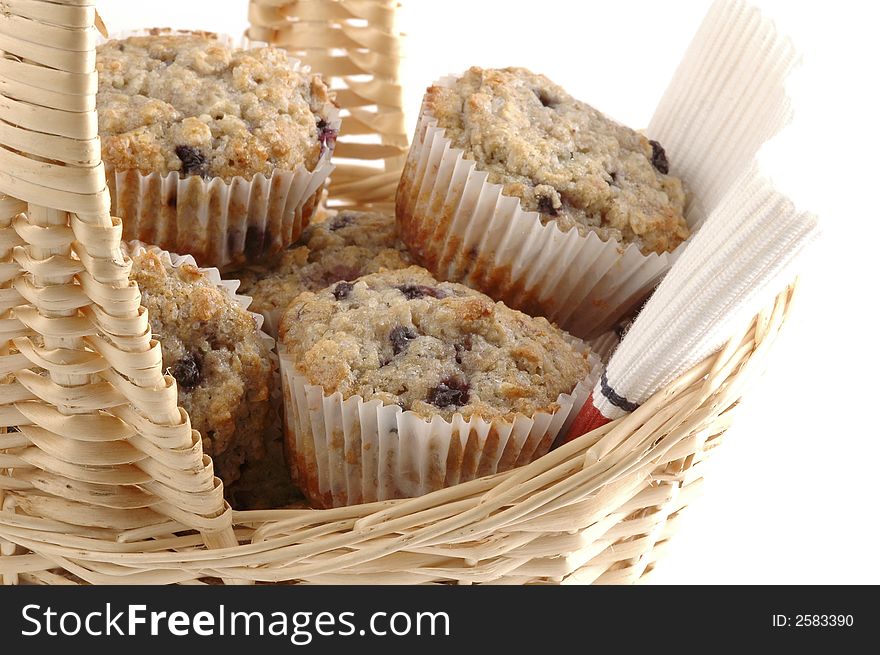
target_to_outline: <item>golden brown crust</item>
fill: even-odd
[[[588,373],[587,350],[576,347],[570,338],[542,318],[531,318],[462,285],[436,281],[424,268],[414,267],[365,276],[353,284],[342,283],[317,293],[303,293],[286,310],[279,332],[279,352],[289,355],[309,383],[321,386],[326,394],[340,392],[344,399],[358,394],[365,400],[379,399],[385,404],[396,404],[425,418],[440,416],[449,421],[455,413],[492,420],[556,411],[559,394],[570,393]]]
[[[398,238],[394,217],[384,214],[343,210],[333,217],[310,226],[299,241],[270,265],[251,267],[237,274],[242,283],[238,292],[253,297],[251,312],[271,312],[282,310],[303,291],[317,291],[341,280],[350,280],[382,270],[394,270],[407,267],[411,262],[408,252]]]
[[[495,70],[473,67],[450,86],[430,86],[425,96],[423,110],[435,118],[454,148],[463,149],[465,158],[476,161],[477,169],[489,173],[489,182],[503,185],[503,194],[518,197],[525,210],[538,212],[542,223],[554,222],[564,233],[575,228],[582,237],[593,231],[603,240],[615,239],[623,244],[634,243],[645,253],[671,251],[690,234],[683,216],[686,195],[679,179],[668,174],[668,161],[661,145],[630,129],[614,122],[590,106],[576,100],[544,76],[519,68]]]
[[[112,170],[165,174],[171,172],[230,180],[237,175],[250,179],[258,173],[270,176],[274,169],[294,170],[300,165],[313,170],[326,146],[326,135],[322,135],[321,120],[326,122],[332,109],[329,91],[319,77],[293,70],[286,52],[277,48],[233,49],[217,40],[216,34],[204,33],[169,34],[156,29],[153,34],[110,41],[98,47],[97,69],[99,73],[98,113],[104,160]]]

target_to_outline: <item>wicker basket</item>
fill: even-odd
[[[330,189],[331,205],[337,207],[391,209],[408,146],[408,138],[404,121],[402,88],[400,82],[400,32],[396,29],[397,0],[250,0],[250,38],[284,47],[327,79],[342,110],[344,133],[337,143],[333,158],[337,163]]]
[[[720,352],[693,369],[627,417],[582,436],[528,466],[412,499],[320,511],[307,509],[235,512],[223,501],[222,488],[184,411],[178,408],[175,381],[162,373],[160,344],[152,337],[137,287],[129,281],[130,264],[120,251],[121,224],[111,216],[95,121],[94,0],[8,0],[0,17],[0,43],[7,54],[0,62],[0,240],[1,424],[0,448],[0,574],[6,584],[315,582],[319,583],[628,583],[648,574],[675,529],[681,511],[700,487],[703,458],[720,442],[746,384],[761,369],[791,305],[791,288]],[[388,150],[342,149],[342,155],[385,158],[386,171],[364,183],[364,170],[353,168],[336,180],[335,191],[353,205],[387,201],[405,142],[399,112],[393,2],[382,0],[303,1],[252,0],[252,36],[302,44],[315,67],[343,76],[372,69],[380,83],[350,84],[342,99],[350,108],[349,133],[378,129]],[[385,105],[386,85],[394,111],[369,116],[355,107],[364,98]],[[350,48],[348,58],[321,58],[318,48]],[[369,26],[347,24],[348,15],[367,19]]]

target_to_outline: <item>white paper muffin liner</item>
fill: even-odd
[[[111,212],[123,220],[123,238],[151,243],[173,252],[192,254],[200,263],[225,270],[271,257],[297,240],[307,225],[321,200],[325,185],[334,167],[331,163],[332,148],[327,148],[312,171],[301,165],[294,170],[275,169],[269,177],[259,173],[249,180],[242,176],[237,176],[228,181],[218,177],[203,179],[198,176],[181,177],[179,172],[145,174],[137,170],[117,171],[108,165],[107,174],[111,200]],[[219,41],[231,47],[251,48],[264,47],[264,43],[239,40],[227,35],[215,35]],[[113,40],[149,34],[148,29],[110,35]],[[329,127],[338,130],[342,122],[337,109],[328,118]],[[304,70],[297,59],[290,58],[292,68]],[[187,31],[162,30],[171,34]]]
[[[564,432],[585,402],[601,373],[602,366],[598,357],[589,353],[590,373],[570,394],[561,394],[557,400],[558,409],[554,413],[540,412],[531,417],[519,415],[512,421],[499,420],[487,421],[478,417],[466,419],[457,413],[450,422],[437,415],[430,420],[394,405],[383,405],[380,400],[365,401],[358,395],[344,400],[340,392],[327,395],[322,387],[310,384],[298,371],[293,356],[281,353],[280,358],[285,414],[285,432],[291,464],[297,483],[313,505],[325,508],[416,496],[529,463],[548,452],[557,435]],[[581,347],[587,348],[582,342],[573,340]]]
[[[270,395],[270,411],[264,435],[264,444],[280,438],[282,432],[281,408],[283,403],[281,396],[279,364],[275,348],[275,340],[264,330],[264,317],[260,314],[248,311],[252,301],[250,297],[236,293],[240,284],[239,280],[222,278],[219,269],[212,267],[201,267],[193,256],[173,253],[156,246],[134,240],[125,243],[129,257],[133,258],[147,252],[154,253],[164,265],[176,268],[186,265],[194,266],[205,276],[210,283],[229,297],[244,310],[253,317],[260,338],[266,346],[271,368],[271,378],[269,383]]]
[[[463,150],[452,148],[443,128],[437,127],[437,119],[423,106],[397,195],[396,210],[402,238],[418,262],[440,278],[463,283],[528,314],[545,317],[580,338],[591,338],[609,329],[617,319],[645,297],[685,247],[684,243],[671,253],[644,255],[635,244],[623,245],[612,239],[604,242],[594,231],[582,237],[575,228],[563,233],[554,220],[542,225],[538,213],[523,210],[520,199],[502,195],[502,185],[489,183],[487,172],[478,170],[475,161],[464,159]],[[447,76],[434,84],[449,87],[457,78]]]
[[[278,330],[284,310],[283,308],[274,308],[272,309],[265,309],[261,311],[261,314],[264,319],[264,329],[271,335],[277,338]]]

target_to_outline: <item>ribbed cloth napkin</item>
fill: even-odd
[[[791,264],[818,232],[815,216],[799,211],[759,170],[755,158],[760,148],[789,122],[793,113],[784,85],[798,58],[792,45],[760,11],[740,0],[717,0],[710,8],[656,110],[646,134],[663,143],[674,164],[673,173],[685,180],[692,194],[687,219],[698,231],[639,315],[613,355],[602,378],[568,432],[570,439],[629,413],[670,382],[720,348],[741,324],[755,316],[794,275]]]
[[[569,436],[573,438],[633,411],[656,392],[724,345],[738,326],[758,313],[793,275],[792,264],[819,232],[815,215],[798,211],[790,200],[773,188],[772,183],[753,167],[745,171],[712,213],[640,313],[616,350],[591,396],[569,430]]]

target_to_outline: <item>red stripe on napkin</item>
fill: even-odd
[[[576,438],[610,422],[610,419],[606,418],[594,404],[593,395],[592,393],[571,425],[563,443],[567,443]]]

